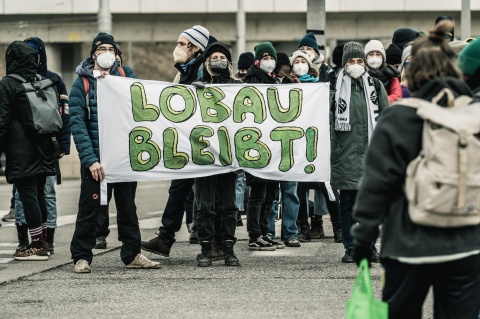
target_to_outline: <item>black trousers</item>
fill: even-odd
[[[278,197],[279,189],[279,181],[260,181],[258,182],[252,182],[250,186],[250,193],[247,205],[247,229],[250,240],[255,240],[261,236],[266,236],[268,233],[268,220],[270,216],[273,202]]]
[[[435,264],[412,265],[389,259],[382,261],[385,271],[385,285],[383,291],[383,300],[389,303],[389,319],[399,318],[422,319],[422,307],[430,287],[433,286],[434,306],[434,319],[478,319],[480,311],[480,254],[454,261]]]
[[[92,250],[96,243],[96,223],[100,209],[100,183],[93,178],[90,171],[82,167],[81,170],[81,187],[79,203],[79,208],[74,233],[70,247],[72,258],[76,264],[79,259],[84,259],[91,263],[93,258]],[[120,253],[122,261],[126,264],[131,263],[135,257],[141,250],[141,238],[138,220],[136,212],[135,198],[137,182],[123,182],[123,183],[108,184],[109,192],[108,201],[111,201],[112,192],[115,200],[117,211],[118,236],[122,244]]]
[[[335,197],[335,201],[330,201],[325,183],[321,182],[299,182],[297,188],[297,196],[299,197],[300,203],[298,218],[298,224],[302,227],[308,226],[308,194],[308,190],[311,189],[319,190],[325,198],[327,206],[328,211],[330,215],[332,224],[336,224],[340,225],[339,195],[336,190],[333,190]]]

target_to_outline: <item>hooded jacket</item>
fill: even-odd
[[[77,67],[76,72],[79,76],[74,81],[70,94],[70,122],[72,135],[77,149],[82,166],[87,169],[95,162],[100,162],[98,122],[96,86],[96,80],[93,76],[94,60],[90,57],[85,60]],[[89,90],[88,95],[90,106],[88,111],[86,104],[86,99],[82,77],[86,77],[89,82]],[[121,65],[125,72],[126,77],[132,78],[136,77],[132,69],[127,66]],[[116,76],[120,76],[118,69],[119,63],[115,62],[110,70],[110,75]]]
[[[366,167],[354,210],[354,218],[359,224],[353,228],[353,233],[356,240],[363,243],[369,243],[377,238],[379,225],[383,224],[382,232],[381,257],[419,257],[438,256],[469,252],[480,249],[480,225],[456,228],[442,228],[421,226],[413,223],[408,215],[408,203],[403,190],[407,167],[409,163],[419,155],[422,145],[422,133],[424,121],[417,115],[414,108],[402,106],[401,102],[383,113],[378,122],[366,157]],[[456,97],[460,95],[472,95],[467,85],[458,79],[445,77],[429,81],[419,90],[411,95],[430,102],[444,87],[450,89]]]
[[[54,153],[54,148],[51,138],[47,136],[35,136],[27,135],[19,119],[18,109],[15,94],[15,88],[22,84],[20,81],[9,77],[4,77],[0,82],[0,151],[5,152],[6,158],[6,169],[5,173],[7,182],[12,183],[25,178],[34,178],[38,176],[55,175],[54,164],[53,158],[49,154]],[[36,51],[30,45],[19,41],[10,44],[6,51],[6,59],[7,75],[15,73],[20,75],[27,80],[34,81],[38,68],[38,56]]]
[[[38,73],[44,77],[56,80],[57,85],[56,86],[59,97],[59,106],[61,114],[63,125],[61,130],[57,136],[57,140],[60,148],[60,153],[70,154],[70,149],[71,141],[70,134],[71,136],[70,123],[70,117],[68,105],[68,93],[65,85],[62,78],[56,73],[48,70],[47,63],[47,59],[44,42],[40,38],[36,37],[30,37],[25,40],[25,42],[30,41],[34,42],[39,49],[40,61],[38,69]]]

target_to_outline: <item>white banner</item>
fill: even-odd
[[[235,171],[241,168],[251,174],[265,179],[291,181],[318,181],[329,182],[330,174],[329,86],[325,83],[286,84],[282,85],[251,84],[229,84],[207,85],[203,90],[192,86],[163,82],[142,80],[113,76],[97,80],[97,91],[100,156],[106,175],[102,188],[102,195],[106,190],[106,183],[193,178]],[[106,195],[102,197],[102,204],[106,204]]]

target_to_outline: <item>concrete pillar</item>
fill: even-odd
[[[464,40],[470,37],[471,37],[471,11],[470,0],[462,0],[461,17],[461,39]]]
[[[110,10],[109,4],[109,0],[100,0],[100,2],[99,11],[97,16],[98,28],[98,32],[105,32],[109,34],[113,33],[112,32],[112,16]]]
[[[314,32],[320,51],[325,55],[326,36],[325,38],[326,17],[325,4],[325,0],[307,0],[307,32]]]
[[[236,55],[237,59],[233,61],[235,62],[238,61],[238,58],[240,54],[246,51],[246,15],[244,9],[244,0],[237,0],[238,6],[236,16],[236,30],[237,34],[236,49]]]

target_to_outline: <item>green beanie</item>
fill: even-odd
[[[277,57],[275,49],[272,43],[270,42],[263,42],[254,47],[255,55],[255,60],[260,60],[266,55],[274,57],[277,61]]]
[[[461,71],[466,75],[474,75],[480,67],[480,37],[466,46],[459,54],[457,60],[457,64]]]

